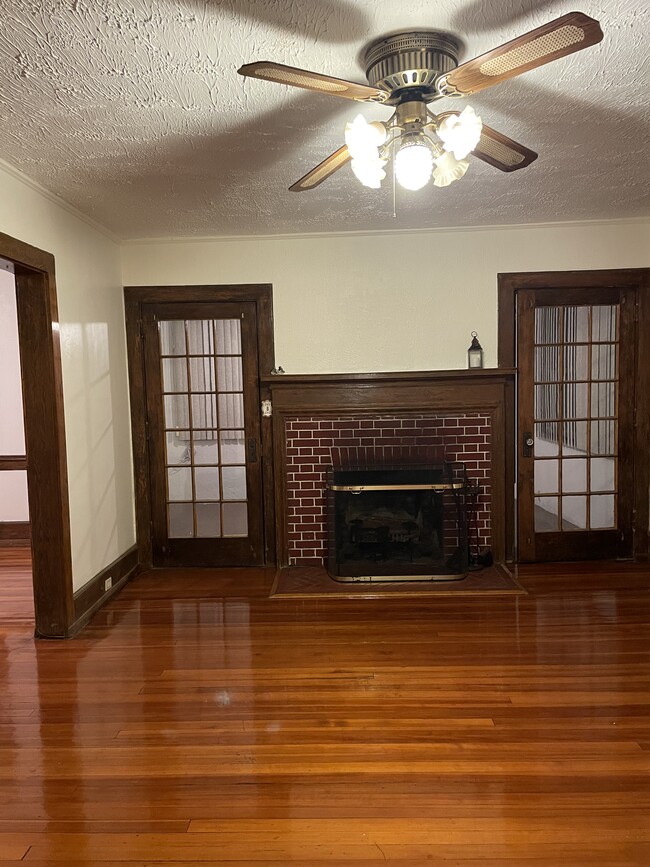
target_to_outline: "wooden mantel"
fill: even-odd
[[[461,381],[467,383],[486,379],[499,381],[512,380],[516,372],[515,368],[483,368],[479,369],[467,369],[419,371],[362,373],[283,374],[262,376],[261,381],[264,385],[274,386],[301,385],[307,386],[312,385],[320,386],[327,383],[368,383],[373,384],[387,382],[404,383],[402,382]]]
[[[512,457],[514,453],[514,369],[495,368],[400,372],[268,375],[261,378],[262,397],[272,401],[272,417],[266,420],[265,431],[271,433],[275,481],[276,547],[278,564],[285,565],[287,561],[285,476],[286,472],[286,420],[292,416],[323,416],[347,413],[374,415],[382,413],[428,413],[485,412],[490,415],[493,430],[492,453],[492,501],[495,506],[493,517],[493,539],[495,559],[502,560],[512,558],[514,535],[514,469]]]

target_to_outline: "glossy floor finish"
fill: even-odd
[[[68,642],[34,642],[27,610],[0,623],[0,864],[80,865],[325,864],[384,864],[647,865],[650,861],[650,573],[647,566],[599,565],[525,567],[518,574],[529,596],[393,599],[268,600],[270,573],[231,571],[224,577],[198,571],[141,576],[95,618],[78,639]],[[11,610],[10,593],[21,594],[16,565],[0,568],[0,607]]]

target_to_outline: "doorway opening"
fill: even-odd
[[[35,632],[38,637],[65,638],[74,634],[74,611],[62,381],[54,259],[50,254],[0,232],[0,257],[13,271],[24,425],[24,455],[2,455],[6,459],[16,459],[10,473],[26,473],[29,526],[31,541],[31,567],[33,591]]]
[[[33,622],[34,614],[32,579],[25,445],[14,268],[12,263],[0,258],[0,405],[3,409],[0,418],[0,623]]]
[[[625,271],[597,271],[499,275],[499,365],[517,367],[516,443],[517,558],[523,562],[628,558],[648,556],[648,451],[650,375],[646,357],[650,317],[648,268]]]
[[[30,544],[25,444],[16,302],[16,294],[13,264],[0,258],[0,403],[2,410],[0,417],[0,547],[28,548]]]

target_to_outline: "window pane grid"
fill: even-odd
[[[166,491],[169,538],[247,537],[247,492],[241,339],[241,323],[237,320],[171,320],[159,323],[161,376],[163,381]]]
[[[534,371],[535,394],[533,423],[535,434],[534,462],[535,530],[541,532],[615,528],[618,495],[617,474],[619,334],[618,305],[577,306],[560,305],[553,307],[537,307],[535,312]]]

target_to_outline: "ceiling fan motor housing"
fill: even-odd
[[[436,96],[435,82],[437,78],[457,67],[460,47],[457,41],[448,34],[437,31],[409,31],[381,38],[369,44],[364,57],[367,78],[370,85],[391,94],[384,104],[398,104],[405,98],[413,98],[416,94],[427,103]]]

